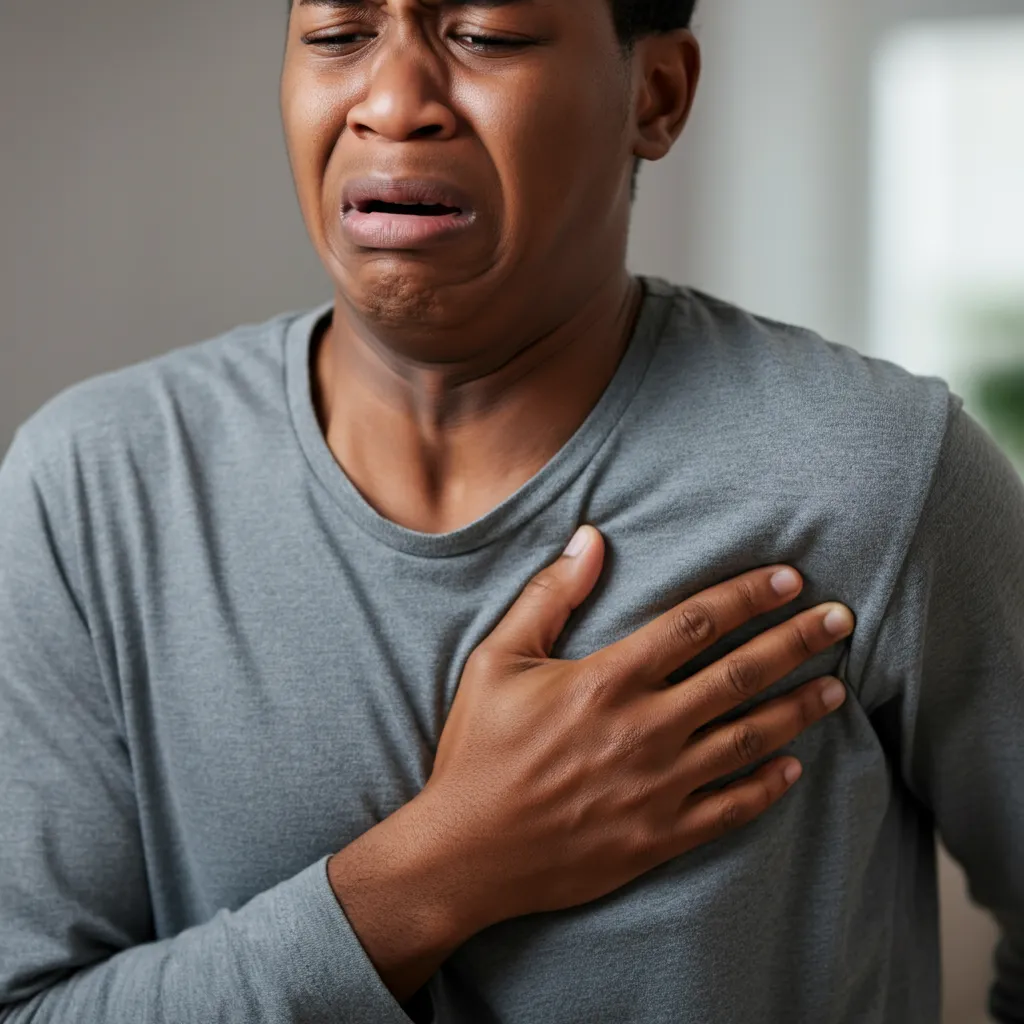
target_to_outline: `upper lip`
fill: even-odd
[[[471,212],[471,204],[467,195],[460,189],[446,182],[430,179],[364,177],[351,180],[345,185],[342,194],[342,214],[354,209],[362,209],[372,201],[412,204],[439,205],[456,208],[463,214]]]

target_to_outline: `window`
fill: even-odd
[[[920,24],[899,29],[880,51],[874,76],[871,353],[901,364],[914,372],[944,377],[1024,472],[1024,17]]]

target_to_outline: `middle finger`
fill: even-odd
[[[745,702],[815,656],[852,633],[854,626],[853,614],[844,605],[830,602],[801,613],[755,637],[732,652],[682,682],[667,687],[657,695],[668,703],[668,714],[685,727],[687,735]]]

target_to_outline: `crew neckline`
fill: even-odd
[[[380,542],[392,548],[415,556],[441,558],[465,554],[490,544],[526,523],[568,486],[591,460],[632,402],[649,367],[661,336],[676,288],[661,278],[637,275],[643,289],[642,302],[630,340],[614,374],[596,404],[574,433],[543,467],[502,502],[472,522],[453,531],[437,534],[414,531],[383,516],[366,500],[336,460],[320,428],[312,396],[311,343],[333,312],[333,300],[298,315],[287,327],[284,338],[284,356],[287,396],[294,430],[308,464],[328,493],[357,526]]]

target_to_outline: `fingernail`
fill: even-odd
[[[794,593],[799,589],[800,583],[800,578],[796,572],[792,569],[787,568],[779,571],[772,576],[770,582],[772,589],[780,596],[787,596]]]
[[[821,692],[821,699],[826,708],[830,710],[834,710],[840,706],[844,701],[846,696],[846,689],[839,681],[832,681],[825,686]]]
[[[790,762],[785,768],[783,772],[784,779],[786,780],[787,784],[791,785],[797,781],[802,775],[802,766],[797,762]]]
[[[844,607],[835,607],[827,613],[824,619],[824,626],[827,632],[837,637],[849,634],[852,630],[854,625],[851,613]]]
[[[568,557],[575,557],[584,551],[589,541],[589,531],[584,527],[580,527],[573,536],[563,554]]]

